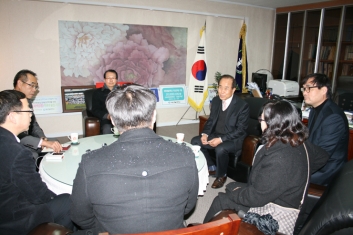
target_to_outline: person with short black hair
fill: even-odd
[[[32,154],[29,149],[20,144],[17,135],[22,132],[28,130],[33,112],[24,93],[14,90],[0,91],[0,157],[2,161],[0,167],[0,234],[26,234],[35,227],[40,224],[46,222],[54,222],[63,225],[69,229],[73,228],[69,213],[69,194],[56,195],[51,191],[47,187],[37,172],[32,159]]]
[[[156,119],[156,98],[153,92],[147,88],[137,85],[130,85],[119,87],[108,95],[106,105],[112,121],[121,134],[117,141],[110,145],[83,155],[74,181],[71,199],[71,219],[84,230],[89,230],[94,234],[98,231],[105,231],[112,234],[121,233],[135,233],[159,231],[176,229],[184,227],[183,221],[184,215],[190,212],[196,204],[198,191],[198,173],[194,154],[190,147],[165,140],[153,132],[153,126]]]
[[[308,141],[308,132],[307,128],[301,121],[296,108],[288,102],[284,101],[279,101],[265,104],[259,120],[263,132],[262,137],[262,145],[258,149],[255,155],[251,172],[247,183],[235,182],[231,183],[226,186],[226,193],[220,193],[214,200],[208,212],[205,217],[204,222],[208,222],[216,213],[224,209],[232,209],[246,212],[252,207],[261,207],[271,202],[283,207],[299,209],[300,204],[308,178],[308,162],[305,147],[306,147],[310,164],[310,172],[314,172],[326,163],[328,156],[326,152]]]
[[[316,172],[311,177],[311,182],[320,185],[327,185],[339,171],[347,161],[348,150],[349,132],[348,121],[345,114],[337,104],[332,101],[332,88],[330,79],[324,74],[315,73],[307,75],[302,81],[302,91],[306,105],[314,107],[310,110],[308,123],[309,133],[309,141],[325,150],[330,156],[325,166]]]
[[[52,139],[48,139],[39,125],[33,112],[31,119],[31,122],[28,130],[23,132],[18,135],[22,144],[30,149],[32,153],[35,160],[37,160],[41,152],[43,147],[47,147],[53,149],[54,152],[61,152],[62,148],[61,144],[57,141]],[[14,89],[21,92],[25,94],[31,109],[33,108],[32,103],[35,96],[39,90],[37,75],[33,71],[24,69],[20,71],[15,75],[13,83]]]
[[[104,83],[103,87],[95,90],[93,94],[92,101],[92,112],[95,117],[99,118],[100,122],[101,133],[104,134],[112,134],[111,128],[113,127],[112,123],[111,122],[111,117],[107,110],[105,102],[107,97],[109,93],[117,87],[118,75],[116,71],[112,69],[105,71],[104,76]]]
[[[236,80],[230,75],[222,75],[219,81],[218,88],[218,96],[214,97],[212,101],[211,112],[202,132],[201,136],[197,136],[191,139],[191,144],[201,146],[201,150],[205,157],[209,168],[209,175],[216,177],[211,187],[214,188],[219,188],[223,186],[227,178],[227,170],[229,159],[229,153],[240,157],[243,142],[247,134],[249,115],[249,107],[246,102],[234,94],[236,87]],[[216,157],[216,162],[214,162],[210,155],[209,150],[214,150]]]

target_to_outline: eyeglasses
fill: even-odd
[[[310,91],[310,89],[319,87],[317,86],[313,86],[309,87],[305,87],[301,88],[301,92],[304,92],[302,93],[307,92],[309,93]]]
[[[265,120],[260,118],[258,118],[259,123],[264,122],[265,122]]]
[[[39,86],[38,85],[30,84],[21,80],[21,81],[31,87],[32,89],[39,90]]]
[[[12,111],[13,112],[24,112],[33,113],[33,111],[31,108],[30,110],[26,110]]]

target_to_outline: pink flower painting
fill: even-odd
[[[186,74],[186,52],[187,28],[152,26],[130,25],[63,21],[59,21],[60,54],[62,86],[70,86],[93,85],[98,82],[104,82],[103,75],[106,70],[113,69],[117,71],[120,82],[130,82],[139,84],[148,87],[157,87],[160,85],[185,84]]]

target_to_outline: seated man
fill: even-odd
[[[223,186],[227,178],[227,168],[229,160],[229,154],[231,153],[240,156],[243,142],[247,134],[246,131],[248,126],[249,112],[248,104],[240,98],[234,95],[236,84],[235,79],[229,75],[224,75],[219,79],[218,90],[218,95],[212,101],[211,112],[202,132],[201,136],[196,136],[191,140],[191,144],[201,146],[201,150],[205,156],[209,169],[209,174],[217,176],[211,187],[213,188],[219,188]],[[208,151],[210,148],[215,150],[217,164],[214,163]]]
[[[306,104],[313,107],[309,114],[308,126],[309,128],[309,141],[325,150],[330,156],[325,166],[316,172],[311,177],[311,183],[322,185],[327,185],[332,180],[334,176],[343,166],[347,160],[349,135],[348,123],[345,113],[331,100],[332,94],[331,80],[326,75],[322,74],[309,74],[302,81],[303,86],[302,90],[304,98]]]
[[[104,74],[104,86],[100,89],[96,89],[96,90],[93,94],[92,111],[93,115],[98,118],[100,119],[100,121],[101,133],[106,134],[112,134],[111,128],[113,127],[111,120],[110,114],[108,113],[105,102],[108,95],[112,90],[116,89],[117,85],[116,85],[118,77],[117,71],[113,70],[107,70]]]
[[[156,98],[153,92],[148,89],[138,85],[131,85],[124,87],[120,87],[110,93],[107,98],[106,104],[113,123],[119,130],[121,134],[117,141],[110,145],[83,155],[74,181],[71,199],[71,219],[83,229],[88,230],[95,234],[99,231],[106,231],[113,234],[120,233],[137,233],[177,229],[183,227],[183,217],[193,209],[197,201],[198,187],[198,172],[194,155],[191,148],[165,140],[154,133],[152,129],[156,118]]]
[[[64,194],[57,196],[51,191],[47,187],[42,181],[40,176],[36,171],[35,167],[32,163],[32,154],[27,148],[20,144],[17,135],[22,132],[29,129],[32,113],[25,95],[22,93],[14,90],[0,91],[0,157],[2,161],[0,167],[0,234],[26,234],[35,227],[40,224],[46,222],[55,222],[71,229],[73,225],[70,219],[69,210],[69,194]]]
[[[53,148],[54,152],[60,152],[62,149],[61,144],[57,141],[49,141],[46,137],[43,131],[37,122],[34,114],[32,113],[31,121],[30,124],[29,129],[21,133],[17,136],[20,138],[20,143],[29,148],[31,151],[36,161],[43,147]],[[15,90],[19,91],[25,94],[29,104],[29,107],[32,108],[32,100],[36,94],[39,89],[37,79],[35,73],[29,70],[20,70],[15,76],[13,84]]]

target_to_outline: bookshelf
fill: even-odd
[[[332,79],[333,91],[335,93],[337,78],[341,76],[352,76],[352,84],[353,82],[353,5],[341,5],[337,6],[331,5],[324,8],[319,5],[306,9],[309,5],[303,5],[294,8],[282,9],[278,10],[276,16],[276,22],[274,40],[274,49],[272,64],[272,73],[275,79],[282,79],[298,81],[300,83],[301,79],[308,74],[316,72],[325,74]],[[287,31],[287,24],[289,28]]]

